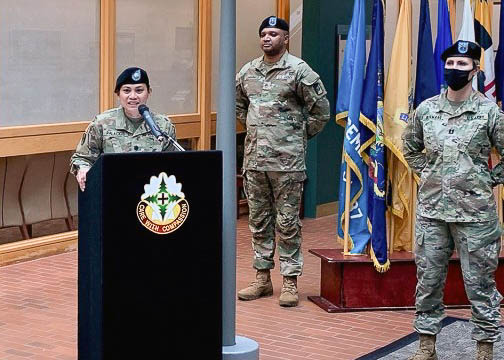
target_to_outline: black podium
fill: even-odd
[[[103,154],[88,173],[85,193],[79,192],[78,312],[78,356],[79,360],[152,359],[220,359],[222,352],[222,278],[221,274],[222,228],[222,157],[220,151],[200,152],[146,153]]]

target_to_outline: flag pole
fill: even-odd
[[[348,255],[349,236],[350,214],[350,185],[351,180],[350,173],[350,167],[347,159],[346,158],[346,153],[344,153],[346,165],[346,177],[345,200],[345,219],[344,228],[344,255]]]
[[[411,181],[412,185],[411,188],[410,203],[411,224],[411,234],[412,248],[411,246],[413,253],[415,250],[415,243],[416,245],[415,236],[416,214],[417,191],[417,184],[412,171],[411,172]]]
[[[502,208],[504,205],[503,200],[504,202],[504,195],[503,190],[504,192],[504,187],[503,185],[499,185],[498,202],[502,210]],[[501,246],[503,245],[504,233],[501,236]],[[503,220],[501,218],[501,226]]]
[[[222,355],[219,359],[226,360],[259,360],[259,344],[254,340],[241,336],[236,335],[236,234],[236,118],[235,108],[236,24],[236,0],[220,0],[220,38],[218,110],[217,115],[216,148],[222,152],[223,168],[222,249]],[[199,345],[195,341],[194,346]]]
[[[395,224],[394,217],[395,217],[393,213],[392,209],[389,210],[390,226],[390,231],[389,252],[391,255],[394,251],[394,222]],[[389,174],[393,174],[394,160],[393,162],[394,157],[393,153],[389,150],[388,151],[390,161],[388,161],[389,170],[388,168],[388,170]],[[392,190],[392,179],[390,176],[388,177],[390,183],[387,190],[393,191]]]

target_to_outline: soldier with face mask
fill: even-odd
[[[501,232],[492,187],[504,183],[504,115],[497,105],[472,88],[472,80],[478,74],[481,51],[480,45],[467,41],[458,41],[441,55],[445,65],[444,76],[448,89],[420,104],[403,135],[403,153],[410,166],[421,178],[418,192],[417,215],[415,234],[415,259],[417,267],[416,312],[414,327],[420,336],[420,347],[411,360],[437,359],[435,346],[436,336],[441,331],[441,321],[444,316],[443,295],[449,260],[455,248],[459,256],[467,296],[472,306],[473,339],[477,341],[476,360],[493,359],[493,343],[500,340],[500,303],[503,298],[496,288],[495,277],[501,245],[500,240]],[[487,165],[492,146],[497,149],[501,157],[500,161],[491,171]]]

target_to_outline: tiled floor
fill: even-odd
[[[336,314],[328,314],[306,299],[308,295],[317,295],[319,284],[319,259],[307,253],[309,248],[333,248],[338,246],[335,241],[335,216],[303,220],[305,265],[304,275],[299,279],[301,306],[288,309],[279,307],[278,302],[281,279],[277,267],[272,274],[275,292],[273,296],[249,302],[237,302],[236,333],[260,342],[260,360],[317,360],[354,359],[411,332],[411,323],[414,313],[410,311],[367,312]],[[73,252],[0,268],[0,360],[73,360],[77,358],[76,340],[77,334],[76,310],[77,298],[77,253]],[[237,289],[246,286],[255,274],[251,266],[252,253],[249,233],[245,215],[238,220],[237,253]],[[468,317],[468,310],[449,311],[450,315]]]

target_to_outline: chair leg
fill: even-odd
[[[20,226],[20,229],[23,239],[28,239],[32,238],[32,225],[22,224],[24,225]]]
[[[73,225],[73,220],[71,216],[69,215],[65,220],[67,227],[69,231],[73,231],[74,230]]]
[[[237,184],[236,195],[237,213],[237,219],[239,219],[240,215],[240,201],[241,191],[243,187],[243,176],[241,175],[237,175]]]

